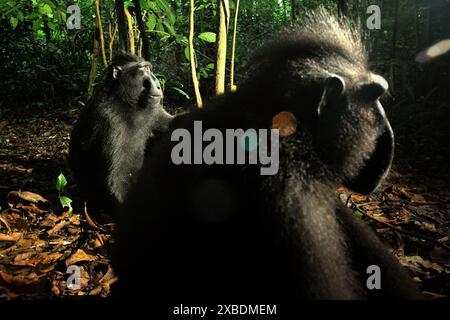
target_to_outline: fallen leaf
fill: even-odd
[[[72,221],[61,221],[56,225],[53,228],[47,232],[50,237],[59,231],[66,226],[72,223],[70,222]]]
[[[36,255],[36,252],[24,252],[26,253],[17,254],[14,258],[14,265],[19,266],[35,266],[40,262],[36,259],[32,259],[30,258]]]
[[[387,193],[386,195],[388,200],[391,201],[395,202],[400,201],[402,201],[402,198],[401,198],[397,195],[393,193]]]
[[[403,187],[399,187],[398,190],[398,192],[402,195],[407,199],[412,199],[410,198],[414,195],[413,194],[409,192]]]
[[[56,252],[54,253],[44,255],[41,261],[40,262],[41,265],[47,265],[55,262],[59,260],[63,255],[64,254]]]
[[[48,200],[47,200],[40,195],[32,192],[24,191],[11,191],[10,193],[9,191],[7,198],[9,203],[17,204],[18,203],[22,200],[23,200],[27,202],[38,204],[39,202],[48,203]]]
[[[422,229],[427,231],[432,232],[434,233],[438,231],[435,225],[431,223],[425,222],[414,221],[414,224],[418,226]]]
[[[9,223],[6,218],[7,217],[5,217],[2,215],[0,215],[0,222],[3,223],[3,224],[6,228],[8,232],[11,232],[11,228]]]
[[[352,193],[351,198],[354,202],[361,203],[366,201],[367,200],[367,196],[359,194],[353,194]]]
[[[97,259],[95,256],[88,254],[83,250],[82,249],[78,249],[73,255],[66,260],[65,264],[68,266],[72,265],[81,261],[93,261]]]
[[[16,233],[8,234],[10,235],[6,234],[0,233],[0,241],[17,241],[21,238],[23,234],[19,232],[14,232]]]
[[[36,273],[32,272],[28,274],[24,274],[12,275],[8,273],[0,271],[0,278],[1,278],[6,282],[12,285],[19,286],[29,285],[35,283],[37,283],[40,279],[40,278]]]
[[[418,194],[414,194],[412,198],[411,199],[411,203],[416,204],[427,204],[427,201],[426,200],[422,195]]]
[[[46,214],[49,212],[46,210],[44,210],[37,207],[36,205],[32,204],[28,205],[24,205],[20,203],[18,203],[15,207],[24,211],[37,214]]]

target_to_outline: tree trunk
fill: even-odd
[[[395,90],[395,75],[396,53],[397,37],[398,31],[398,18],[399,4],[399,0],[395,0],[394,6],[394,19],[393,34],[392,39],[391,58],[392,56],[391,69],[390,71],[391,89],[393,93]]]
[[[124,52],[129,52],[129,44],[127,36],[127,27],[125,14],[124,7],[124,0],[116,0],[115,4],[116,6],[117,20],[118,24],[119,38],[119,49]]]
[[[346,0],[337,0],[337,4],[338,12],[339,17],[342,18],[346,16],[347,16],[348,10]]]
[[[225,73],[226,67],[227,45],[227,40],[229,17],[229,4],[228,0],[217,0],[217,25],[216,52],[215,81],[216,79],[215,91],[216,95],[224,94],[225,90]]]
[[[189,30],[189,46],[190,60],[192,80],[196,98],[196,100],[198,108],[202,108],[203,104],[201,94],[199,88],[199,82],[197,78],[196,63],[194,48],[193,42],[194,36],[194,0],[190,0],[190,7]]]
[[[115,38],[117,33],[117,29],[118,29],[117,23],[114,23],[114,30],[112,27],[111,22],[109,25],[109,59],[110,63],[112,61],[113,53],[113,46]]]
[[[235,91],[236,89],[235,83],[234,80],[235,62],[235,58],[236,38],[238,21],[239,5],[240,1],[236,0],[235,8],[234,25],[232,40],[231,56],[230,85],[230,91]]]
[[[47,15],[43,15],[43,28],[45,36],[46,42],[46,46],[48,50],[48,46],[51,40],[51,31],[48,25],[48,17]]]
[[[97,23],[99,31],[100,39],[100,46],[102,54],[103,62],[104,66],[108,66],[105,49],[105,44],[103,32],[101,17],[100,8],[100,0],[96,0],[96,11]]]
[[[125,15],[127,19],[128,31],[129,44],[130,52],[131,54],[135,54],[135,45],[133,28],[132,17],[128,9],[126,8],[124,8]]]
[[[149,42],[148,39],[144,23],[143,21],[141,8],[140,4],[140,0],[133,0],[134,6],[135,6],[136,18],[138,26],[140,33],[140,37],[142,40],[142,50],[144,59],[148,61],[150,60]]]
[[[93,85],[95,81],[97,73],[97,69],[99,53],[100,49],[99,44],[99,39],[100,35],[99,30],[98,20],[97,19],[95,28],[94,39],[93,50],[91,67],[88,79],[88,98],[89,100],[92,96],[93,92]]]
[[[287,12],[287,5],[286,0],[282,0],[282,4],[283,8],[284,16],[286,20],[289,18]]]
[[[296,0],[291,0],[291,18],[293,23],[296,20],[297,16],[297,5]]]

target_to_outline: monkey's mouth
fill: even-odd
[[[388,123],[383,134],[378,138],[375,150],[366,162],[357,176],[348,181],[344,182],[344,185],[351,190],[363,194],[369,194],[375,190],[388,173],[393,159],[394,149],[394,135],[391,127]]]
[[[143,86],[144,90],[147,94],[149,98],[156,99],[158,99],[162,97],[162,95],[161,91],[152,86],[151,82],[149,79],[145,79],[143,82]]]

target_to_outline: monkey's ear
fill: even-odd
[[[372,79],[371,83],[363,84],[361,88],[362,90],[362,96],[371,101],[379,99],[388,89],[389,86],[386,80],[382,77],[378,75],[372,75]]]
[[[119,66],[115,66],[113,69],[113,78],[117,80],[119,79],[122,72],[122,68]]]
[[[330,77],[325,81],[325,87],[324,91],[325,99],[328,102],[333,102],[343,94],[345,90],[345,80],[341,77],[337,75],[334,75]]]
[[[320,115],[325,107],[328,105],[332,105],[345,91],[345,80],[341,77],[337,75],[333,75],[325,80],[325,84],[323,93],[321,101],[318,108],[318,114]]]

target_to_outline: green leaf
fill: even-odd
[[[206,42],[213,43],[217,42],[216,41],[216,34],[212,32],[204,32],[200,34],[199,34],[198,38]]]
[[[14,29],[16,28],[18,23],[18,19],[15,17],[10,17],[10,21],[11,25],[13,28]]]
[[[202,69],[199,70],[199,72],[200,76],[204,78],[208,78],[208,74],[206,70],[202,68]]]
[[[155,15],[154,14],[150,14],[146,23],[147,27],[148,30],[150,31],[154,30],[157,23],[157,19]]]
[[[153,2],[147,1],[146,1],[148,9],[152,10],[153,12],[157,13],[161,11],[158,7],[156,3],[152,1]]]
[[[215,66],[214,63],[210,63],[205,67],[209,70],[213,70]]]
[[[186,36],[182,35],[176,35],[175,38],[176,43],[180,44],[181,45],[188,45],[188,40]]]
[[[187,60],[190,61],[190,52],[189,47],[187,47],[184,49],[184,53]]]
[[[184,91],[176,87],[174,87],[170,88],[176,91],[187,98],[188,99],[190,99],[190,96]]]
[[[66,196],[61,196],[60,195],[59,200],[63,208],[68,207],[68,208],[72,208],[71,206],[72,200]]]
[[[55,4],[50,0],[41,0],[42,2],[43,3],[47,4],[52,8],[56,8]]]
[[[176,34],[175,30],[172,25],[165,21],[162,22],[164,26],[165,26],[167,30],[170,35],[175,36]]]
[[[157,0],[156,2],[165,14],[166,16],[169,20],[172,25],[174,25],[176,21],[176,18],[171,8],[169,3],[165,0]]]
[[[17,15],[16,16],[19,21],[24,21],[24,15],[22,11],[17,11]]]
[[[67,185],[67,181],[63,173],[59,173],[61,174],[57,177],[56,184],[56,188],[59,193],[60,193],[64,190]]]
[[[159,31],[164,32],[164,28],[161,22],[159,21],[157,21],[157,28],[156,26],[157,31]]]
[[[38,8],[40,9],[38,10],[40,14],[44,15],[48,15],[52,13],[53,11],[49,4],[44,4]]]
[[[354,209],[353,215],[359,218],[362,218],[364,216],[363,212],[359,211],[361,210],[356,209],[355,211]]]
[[[50,30],[55,31],[56,27],[57,26],[53,23],[49,21],[47,24]]]

